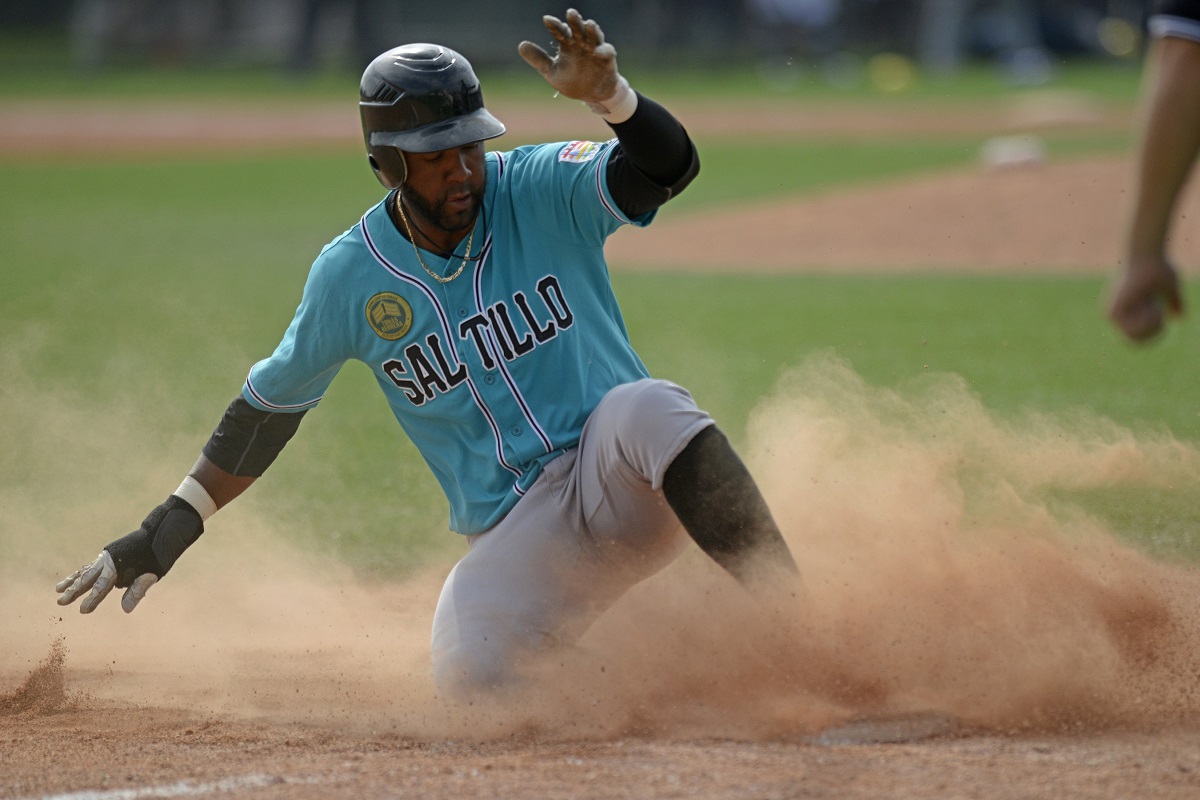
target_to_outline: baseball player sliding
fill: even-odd
[[[446,697],[467,697],[521,683],[523,666],[548,649],[573,643],[622,593],[674,560],[690,540],[751,590],[796,580],[796,566],[751,476],[713,420],[680,386],[651,378],[629,341],[609,280],[602,245],[620,224],[649,225],[659,207],[686,187],[698,173],[698,154],[681,124],[665,108],[630,88],[599,26],[573,10],[543,20],[558,46],[554,55],[523,41],[518,51],[558,93],[583,102],[611,126],[615,140],[552,143],[487,153],[483,144],[506,130],[485,108],[477,78],[464,56],[435,44],[404,45],[376,57],[361,78],[360,109],[369,164],[388,194],[316,257],[293,320],[274,353],[254,366],[181,486],[147,516],[139,529],[107,545],[96,559],[57,584],[60,606],[82,597],[81,612],[90,614],[114,587],[126,588],[120,605],[130,612],[201,535],[206,521],[264,474],[348,358],[368,364],[398,420],[440,482],[449,502],[450,528],[466,536],[469,550],[448,576],[437,604],[432,635],[433,678]]]

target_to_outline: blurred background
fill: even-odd
[[[595,0],[580,11],[601,21],[610,39],[620,44],[621,59],[648,65],[707,67],[751,66],[760,70],[765,80],[796,80],[800,66],[833,85],[862,80],[874,55],[887,54],[894,60],[883,68],[892,80],[904,80],[904,71],[947,76],[974,62],[992,63],[1017,85],[1046,83],[1062,59],[1139,60],[1148,0]],[[515,42],[538,36],[537,21],[543,13],[563,14],[567,5],[536,0],[127,0],[5,0],[0,5],[0,70],[14,71],[67,66],[84,73],[133,67],[194,67],[271,68],[298,77],[321,71],[358,71],[377,53],[401,42],[434,41],[468,53],[477,68],[516,66]]]
[[[742,444],[752,412],[783,374],[815,353],[833,351],[873,386],[900,387],[931,373],[957,376],[996,414],[1079,411],[1200,441],[1200,374],[1177,365],[1200,363],[1200,339],[1184,327],[1147,351],[1123,347],[1097,308],[1105,277],[1115,264],[1148,2],[1131,0],[588,0],[579,11],[602,22],[631,81],[681,116],[703,154],[703,175],[637,243],[609,242],[613,278],[631,335],[652,373],[684,385]],[[46,587],[59,577],[60,557],[34,555],[28,548],[71,546],[71,565],[156,505],[189,465],[253,363],[272,351],[291,318],[313,257],[383,195],[363,156],[356,87],[365,61],[399,42],[434,41],[465,52],[482,75],[489,106],[510,128],[498,146],[612,135],[603,122],[551,93],[515,53],[521,39],[550,43],[540,16],[566,13],[566,0],[0,0],[0,419],[21,421],[0,427],[0,565],[35,563]],[[368,369],[350,364],[255,494],[239,502],[222,528],[242,534],[260,525],[384,579],[458,552],[435,480],[392,419]],[[1190,477],[1165,486],[1050,487],[1050,503],[1077,501],[1154,550],[1200,558],[1200,498]],[[1054,255],[1086,242],[1085,252],[1064,268]],[[935,264],[933,250],[962,242],[962,253]]]

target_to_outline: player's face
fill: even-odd
[[[406,153],[407,175],[402,191],[407,206],[438,230],[451,234],[464,234],[473,223],[483,200],[486,183],[484,143],[476,142],[461,147],[429,153]]]

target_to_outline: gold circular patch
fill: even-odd
[[[385,340],[394,341],[403,337],[412,327],[412,311],[410,305],[403,297],[391,292],[382,292],[376,294],[369,299],[365,307],[365,314],[369,325],[376,334]]]

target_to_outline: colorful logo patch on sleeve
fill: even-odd
[[[376,334],[385,340],[394,341],[403,337],[412,327],[412,311],[410,305],[403,297],[391,292],[376,293],[369,299],[365,307],[365,314],[369,325]]]
[[[557,159],[562,162],[583,163],[591,160],[599,154],[601,145],[591,141],[572,141],[564,146]]]

